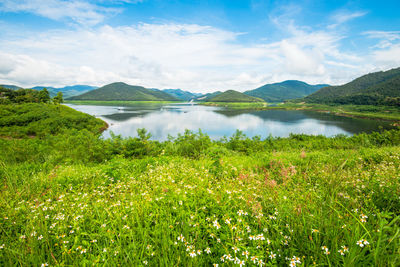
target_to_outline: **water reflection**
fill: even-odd
[[[330,136],[341,134],[349,135],[362,132],[369,132],[377,130],[381,127],[385,129],[390,128],[390,123],[362,119],[358,119],[336,116],[330,114],[304,111],[266,110],[262,111],[250,110],[235,110],[223,108],[184,104],[165,105],[161,104],[121,106],[70,105],[75,109],[101,118],[109,124],[110,128],[103,134],[106,138],[110,137],[110,131],[118,135],[127,136],[136,136],[137,128],[146,128],[152,135],[154,140],[166,140],[169,134],[176,137],[178,133],[182,133],[187,129],[196,131],[200,129],[214,139],[218,139],[224,136],[231,136],[238,128],[250,137],[258,135],[264,138],[270,135],[282,137],[287,137],[291,133],[299,133]]]

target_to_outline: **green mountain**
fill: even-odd
[[[255,89],[244,92],[244,94],[260,98],[268,102],[281,102],[285,100],[292,99],[301,98],[306,96],[318,90],[323,87],[328,86],[324,84],[314,85],[310,85],[304,82],[295,80],[288,80],[283,82],[271,84],[267,84]]]
[[[0,84],[0,88],[1,87],[8,89],[14,90],[23,89],[21,87],[13,85],[6,85]]]
[[[109,84],[97,89],[84,93],[84,94],[68,98],[68,100],[86,100],[109,101],[177,101],[178,99],[164,92],[157,90],[146,89],[146,88],[139,86],[134,86],[121,82],[117,82]]]
[[[209,102],[209,99],[213,98],[213,97],[218,95],[222,93],[221,91],[217,91],[212,93],[207,93],[199,96],[194,99],[194,101],[199,102]]]
[[[52,97],[56,96],[58,92],[62,92],[64,98],[80,95],[87,92],[98,88],[99,87],[84,85],[74,85],[72,86],[67,86],[59,88],[52,87],[46,86],[37,86],[30,89],[39,90],[43,90],[41,89],[46,88],[49,92],[51,97]]]
[[[263,102],[263,100],[262,99],[251,96],[246,95],[242,93],[233,90],[229,90],[224,92],[207,99],[207,102]]]
[[[316,103],[349,104],[368,105],[395,105],[400,106],[400,68],[396,68],[388,71],[382,71],[368,74],[360,77],[348,83],[341,86],[333,86],[325,87],[305,98],[305,102]]]
[[[184,91],[180,89],[163,89],[162,91],[167,93],[178,99],[186,101],[189,101],[196,98],[202,94],[199,94],[193,93],[186,91]]]

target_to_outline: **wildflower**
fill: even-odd
[[[107,252],[107,248],[104,248],[103,251],[105,254]]]
[[[80,254],[86,253],[87,250],[86,249],[82,249],[80,253],[82,253]]]
[[[211,250],[208,246],[204,251],[208,254],[212,253],[211,252]]]
[[[26,237],[26,235],[21,235],[20,237],[21,239],[25,239]]]
[[[257,262],[257,263],[259,266],[263,266],[265,264],[262,259],[259,259]]]
[[[178,236],[178,241],[184,242],[184,238],[185,239],[183,235],[181,234],[182,235]]]
[[[370,244],[369,243],[367,240],[363,239],[360,240],[355,243],[361,247],[363,247]]]
[[[232,251],[233,249],[236,254],[237,252],[241,250],[235,246],[236,247],[232,247]]]
[[[268,256],[272,259],[271,260],[276,258],[276,254],[275,254],[271,252],[272,253]]]
[[[213,226],[217,228],[218,230],[220,227],[220,225],[216,219],[213,223]]]
[[[259,259],[255,256],[253,256],[252,255],[251,260],[255,265],[257,263],[255,262]]]
[[[296,264],[301,264],[300,260],[301,259],[295,256],[293,256],[291,260],[290,258],[290,266],[296,266]]]
[[[240,260],[236,263],[239,264],[240,267],[244,266],[245,265],[245,261],[244,260]]]
[[[44,239],[43,238],[43,236],[41,234],[38,238],[38,240]]]
[[[42,262],[41,267],[49,266],[48,263],[43,263]]]
[[[214,262],[213,267],[218,267],[220,265],[215,263]]]
[[[326,246],[322,246],[321,248],[324,252],[325,255],[329,255],[330,254],[329,250]]]
[[[192,258],[197,256],[196,251],[194,250],[189,254],[191,256],[189,257],[193,257]]]
[[[148,265],[148,261],[144,260],[146,261],[143,261],[144,266],[145,265]]]
[[[5,246],[5,244],[1,244],[3,245],[0,245],[0,249],[3,249]]]
[[[229,218],[225,220],[225,222],[226,224],[230,224],[231,223],[231,219]]]
[[[315,229],[312,229],[312,233],[319,233],[319,230]]]
[[[197,250],[197,254],[200,255],[201,255],[201,250]]]
[[[243,250],[242,255],[246,257],[246,260],[250,254],[248,251],[244,251]]]

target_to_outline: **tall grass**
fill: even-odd
[[[38,139],[0,140],[0,175],[2,179],[0,195],[0,265],[87,265],[178,266],[243,265],[272,266],[281,265],[304,266],[396,266],[400,260],[399,226],[400,222],[400,134],[397,130],[351,137],[340,136],[331,138],[296,135],[286,138],[250,139],[238,132],[231,138],[217,142],[210,140],[206,134],[189,132],[162,143],[150,140],[146,132],[141,131],[139,137],[126,139],[116,136],[106,141],[87,131],[72,130],[59,135]]]

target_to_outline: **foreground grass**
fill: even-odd
[[[269,151],[248,155],[231,151],[216,157],[204,155],[196,159],[180,156],[166,156],[135,158],[114,157],[109,161],[87,164],[76,163],[56,165],[36,162],[0,163],[0,173],[3,179],[0,197],[0,265],[81,265],[85,264],[171,266],[249,265],[268,266],[282,265],[303,266],[313,265],[324,266],[395,266],[400,260],[399,226],[400,198],[400,146],[384,146],[372,148],[315,150]]]

